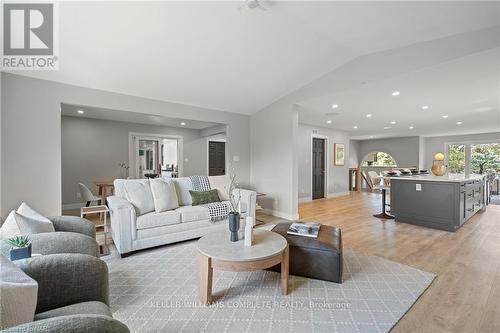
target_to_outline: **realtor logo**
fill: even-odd
[[[57,50],[56,46],[55,3],[16,3],[3,3],[3,48],[2,69],[21,70],[50,70],[58,68],[58,57],[55,51]]]

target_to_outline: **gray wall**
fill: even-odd
[[[429,169],[432,165],[433,159],[434,154],[438,152],[446,153],[446,143],[464,143],[468,142],[481,141],[500,142],[500,132],[496,132],[494,133],[483,133],[479,134],[459,135],[451,136],[429,137],[424,138],[424,145],[423,149],[424,153],[424,166]]]
[[[312,158],[311,144],[312,136],[314,136],[327,139],[327,186],[326,196],[332,196],[344,194],[348,193],[349,179],[348,173],[349,167],[350,145],[348,133],[327,128],[315,127],[309,125],[299,124],[297,133],[298,141],[298,190],[299,200],[308,200],[312,199],[312,166],[311,162]],[[345,166],[334,166],[334,143],[341,143],[345,144]],[[315,135],[312,131],[316,131]]]
[[[238,179],[244,186],[249,184],[250,176],[250,116],[137,97],[31,78],[2,72],[2,114],[1,131],[2,177],[1,198],[2,202],[0,215],[5,217],[10,210],[17,208],[21,201],[25,201],[44,214],[49,215],[60,214],[62,201],[61,140],[61,103],[80,105],[156,115],[221,123],[227,124],[228,152],[230,156],[239,156],[239,162],[233,163]]]
[[[405,137],[381,139],[365,140],[360,140],[359,143],[358,157],[360,162],[366,157],[366,155],[372,152],[385,152],[391,155],[396,160],[398,167],[406,167],[419,166],[419,137],[415,136],[416,137]]]
[[[207,147],[206,138],[201,136],[201,131],[197,130],[121,122],[67,116],[63,116],[61,122],[62,192],[62,204],[66,205],[81,202],[76,196],[79,181],[84,183],[95,192],[94,181],[101,180],[111,180],[122,177],[122,170],[118,164],[124,162],[129,165],[129,132],[183,136],[183,158],[189,161],[183,163],[183,175],[207,175]]]

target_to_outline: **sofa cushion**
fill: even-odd
[[[21,235],[21,232],[17,223],[14,215],[15,211],[14,210],[9,213],[9,214],[6,219],[3,223],[0,228],[0,239],[3,240]]]
[[[30,277],[12,262],[2,255],[0,255],[0,318],[0,330],[9,327],[14,326],[33,321],[37,302],[38,283]]]
[[[193,190],[193,186],[191,181],[190,178],[186,177],[181,177],[183,178],[176,178],[172,179],[175,185],[177,193],[178,200],[180,206],[188,206],[192,204],[191,194],[190,196],[189,190]]]
[[[89,301],[87,302],[77,303],[47,311],[39,313],[35,315],[35,320],[41,320],[55,317],[73,315],[102,315],[112,317],[111,311],[107,305],[101,302],[97,301]]]
[[[191,190],[189,191],[192,198],[192,205],[194,206],[206,204],[215,202],[219,202],[221,201],[219,198],[218,193],[216,189],[212,189],[214,190],[202,191],[193,191]]]
[[[179,204],[175,187],[174,183],[170,180],[166,180],[160,178],[156,179],[150,179],[150,185],[154,202],[155,210],[157,213],[178,208]]]
[[[229,196],[227,192],[229,188],[230,184],[230,180],[229,176],[225,175],[221,175],[223,176],[209,176],[209,180],[211,189],[216,189],[218,193],[220,200],[224,201],[229,200]]]
[[[176,209],[176,212],[180,213],[181,217],[181,222],[183,223],[196,221],[201,220],[206,220],[210,218],[208,208],[207,208],[203,206],[183,206]]]
[[[154,228],[154,227],[170,225],[177,224],[181,222],[181,214],[178,212],[173,210],[158,213],[154,212],[148,213],[137,217],[136,224],[136,228],[140,230],[141,229]]]
[[[124,183],[124,191],[127,199],[134,207],[138,215],[146,214],[155,210],[153,198],[151,190],[148,179],[135,179],[133,180],[126,180]]]

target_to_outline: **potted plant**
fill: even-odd
[[[236,176],[234,172],[234,168],[231,168],[230,177],[230,183],[228,189],[226,186],[226,191],[229,198],[231,211],[229,213],[228,217],[229,223],[230,237],[230,241],[234,242],[238,241],[238,232],[240,228],[241,201],[241,193],[236,196],[233,193],[235,189],[238,189],[238,185],[236,181]]]
[[[32,246],[29,235],[23,235],[21,236],[17,236],[6,240],[6,242],[12,246],[10,250],[10,258],[12,261],[31,257],[32,251]]]

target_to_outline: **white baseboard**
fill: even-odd
[[[349,195],[350,193],[350,191],[342,191],[344,192],[339,192],[331,193],[327,194],[327,198],[332,198],[342,196]]]
[[[274,210],[264,208],[264,212],[267,214],[277,217],[292,221],[300,219],[299,218],[299,214],[290,214]]]
[[[328,193],[326,197],[327,198],[331,198],[348,195],[351,193],[348,191],[344,191],[342,192]],[[308,202],[313,201],[312,197],[308,196],[309,197],[299,197],[298,200],[299,203]]]
[[[80,209],[81,208],[85,206],[85,203],[74,203],[70,204],[66,204],[62,205],[62,210]]]

